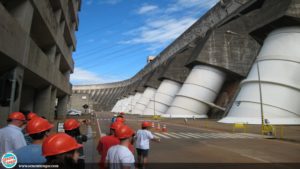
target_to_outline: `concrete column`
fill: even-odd
[[[70,75],[71,71],[69,70],[68,70],[65,72],[64,73],[65,78],[69,81],[70,79]]]
[[[55,57],[55,64],[58,69],[60,68],[60,63],[61,55],[59,52]]]
[[[209,66],[197,65],[192,70],[179,91],[176,96],[166,113],[169,117],[176,118],[207,118],[207,113],[211,106],[218,107],[213,103],[218,95],[221,88],[225,80],[225,74],[219,70]]]
[[[64,31],[64,29],[66,24],[65,20],[64,20],[60,22],[60,28],[63,33]]]
[[[57,22],[60,23],[62,12],[62,10],[60,9],[54,12]]]
[[[50,114],[51,98],[51,87],[50,85],[42,89],[36,91],[35,99],[34,104],[34,112],[38,113],[41,116],[43,116],[47,118],[48,119],[50,118]]]
[[[55,58],[56,60],[56,48],[58,48],[54,45],[48,49],[45,53],[48,57],[52,64],[53,62],[55,65],[56,61]]]
[[[53,87],[52,88],[51,92],[50,105],[49,119],[47,120],[51,120],[51,121],[55,119],[55,111],[56,101],[57,89]]]
[[[58,97],[57,110],[58,119],[64,119],[66,115],[67,109],[69,98],[69,96],[67,95],[64,96],[59,98]]]
[[[165,79],[164,79],[157,90],[153,99],[150,99],[150,101],[147,107],[144,111],[144,115],[161,115],[165,114],[172,102],[182,85],[180,83],[173,81]]]
[[[30,34],[30,30],[31,28],[33,15],[34,9],[32,5],[31,4],[30,0],[24,0],[19,2],[21,2],[21,3],[17,5],[15,5],[17,6],[10,11],[10,12],[16,19],[19,23],[23,29],[23,30],[29,34]]]

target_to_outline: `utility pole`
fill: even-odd
[[[263,129],[264,123],[264,114],[263,109],[263,105],[262,101],[263,103],[262,94],[261,84],[260,73],[259,66],[259,62],[258,60],[256,65],[257,65],[258,80],[259,88],[260,102],[261,116],[261,124]]]

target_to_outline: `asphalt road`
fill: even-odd
[[[191,163],[216,164],[214,163],[225,164],[258,164],[275,163],[280,164],[280,166],[292,163],[300,163],[300,144],[271,139],[267,139],[260,135],[240,133],[230,133],[222,132],[201,128],[194,128],[182,125],[174,124],[167,124],[167,132],[160,132],[154,129],[152,133],[156,136],[161,138],[161,143],[151,142],[149,157],[149,162],[154,163],[165,163],[172,164]],[[94,130],[97,130],[97,136],[94,140],[99,140],[100,137],[99,132],[104,136],[109,130],[109,126],[111,122],[112,114],[110,113],[97,112],[95,118],[93,118],[95,126],[93,126]],[[125,123],[136,130],[139,129],[142,119],[135,116],[131,116],[125,115],[126,121]],[[100,156],[95,156],[94,158],[97,162]],[[252,165],[251,168],[257,167]],[[158,126],[156,122],[154,126]]]

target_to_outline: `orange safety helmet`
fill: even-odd
[[[19,112],[12,112],[14,113],[10,113],[8,117],[9,120],[16,120],[25,121],[26,119],[23,113]]]
[[[124,125],[123,123],[119,122],[115,122],[111,124],[110,129],[117,130]]]
[[[43,156],[51,156],[60,154],[71,151],[71,150],[75,150],[82,147],[82,145],[77,143],[77,141],[72,137],[64,133],[59,133],[51,135],[45,139],[42,145],[42,150]]]
[[[117,138],[122,139],[128,138],[133,136],[135,132],[129,127],[125,125],[121,126],[118,130],[117,129],[115,134]]]
[[[124,123],[125,121],[125,119],[121,117],[117,117],[115,121],[116,122]]]
[[[149,122],[147,121],[143,121],[145,122],[142,122],[142,127],[151,127],[153,125]]]
[[[40,117],[35,117],[34,119],[30,120],[27,124],[26,128],[26,132],[29,134],[34,134],[49,130],[49,129],[53,128],[53,125],[48,122],[49,121]]]
[[[27,120],[30,120],[36,117],[37,117],[39,116],[35,113],[31,112],[28,114],[27,115]]]
[[[80,124],[76,119],[67,119],[64,123],[64,130],[72,130],[77,128],[81,125]]]

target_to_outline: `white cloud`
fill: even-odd
[[[75,73],[71,74],[71,81],[73,85],[77,85],[92,84],[98,84],[114,82],[120,81],[128,78],[126,75],[126,77],[122,75],[118,76],[109,75],[101,76],[101,77],[95,73],[82,68],[76,67],[75,66],[74,72]]]
[[[74,84],[87,84],[102,83],[103,81],[103,79],[101,78],[96,74],[90,71],[82,69],[83,68],[76,68],[75,66],[74,72],[75,73],[71,74],[71,82]]]
[[[139,14],[143,14],[147,13],[151,11],[157,10],[159,8],[157,6],[153,5],[144,5],[136,12]]]
[[[215,5],[219,0],[176,0],[178,1],[174,3],[169,5],[168,6],[165,11],[168,13],[178,12],[179,11],[186,10],[188,8],[205,9],[209,9]]]
[[[149,47],[153,50],[154,46],[161,45],[165,44],[175,39],[194,23],[197,19],[190,17],[189,18],[177,19],[167,19],[151,20],[147,21],[146,25],[141,28],[135,29],[137,30],[132,30],[131,33],[134,32],[138,35],[134,38],[133,39],[128,41],[124,41],[123,43],[132,44],[137,44],[148,43],[153,46]]]

